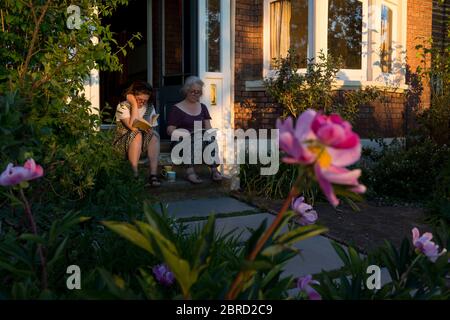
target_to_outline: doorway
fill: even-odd
[[[102,123],[111,123],[118,103],[124,100],[123,91],[135,80],[143,80],[149,82],[154,88],[153,100],[156,110],[160,115],[158,128],[162,139],[168,139],[166,132],[167,117],[172,105],[183,99],[180,90],[186,78],[192,75],[198,75],[198,0],[149,0],[145,1],[131,0],[128,6],[121,8],[115,12],[113,16],[104,19],[104,23],[110,25],[118,42],[118,46],[123,46],[137,31],[142,35],[142,39],[135,42],[134,50],[127,49],[127,55],[118,55],[124,69],[120,72],[100,72],[100,104],[103,116]]]

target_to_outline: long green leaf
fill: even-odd
[[[60,244],[57,248],[53,257],[47,264],[49,268],[56,262],[61,253],[65,247],[69,238],[68,235]]]
[[[203,228],[199,238],[196,243],[194,253],[194,259],[193,270],[198,268],[205,263],[206,260],[209,255],[210,250],[213,244],[214,239],[215,225],[215,215],[210,215],[207,222]]]
[[[282,235],[275,240],[277,243],[284,244],[290,244],[298,242],[315,236],[328,231],[328,229],[324,227],[316,225],[308,225],[310,226],[305,226],[299,227]]]
[[[113,231],[117,233],[126,239],[138,246],[149,252],[150,254],[155,255],[154,250],[149,240],[140,233],[136,227],[130,224],[121,222],[107,221],[100,222]]]

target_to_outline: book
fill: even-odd
[[[157,120],[159,116],[159,114],[153,114],[151,117],[151,121],[149,122],[144,119],[135,119],[132,126],[141,130],[145,131],[152,128],[152,127],[157,126]]]

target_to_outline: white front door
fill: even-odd
[[[203,101],[207,105],[212,118],[212,126],[220,130],[224,133],[228,129],[232,129],[231,82],[231,22],[230,18],[231,4],[231,0],[199,0],[199,76],[205,83]],[[227,154],[225,141],[219,134],[219,146],[223,155]],[[225,174],[229,174],[229,169],[227,165],[222,167]]]

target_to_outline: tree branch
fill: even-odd
[[[19,80],[22,85],[24,78],[24,77],[29,65],[31,58],[33,54],[34,47],[38,37],[40,27],[52,0],[48,0],[44,6],[37,22],[34,29],[31,41],[25,61],[25,62],[20,72],[20,76]],[[34,8],[32,3],[30,2],[31,8],[34,12]]]

